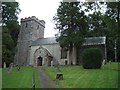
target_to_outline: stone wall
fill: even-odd
[[[50,44],[48,45],[34,46],[32,46],[30,52],[31,52],[30,56],[30,60],[29,64],[32,65],[34,64],[34,59],[37,57],[34,57],[34,54],[36,50],[40,47],[42,47],[48,50],[49,52],[53,57],[52,60],[53,58],[53,65],[60,63],[58,64],[61,65],[65,65],[65,62],[66,60],[68,65],[69,63],[69,59],[68,61],[69,57],[68,55],[66,59],[61,59],[61,48],[59,44]],[[68,54],[69,56],[69,53]]]
[[[52,44],[48,45],[41,45],[41,47],[42,47],[48,50],[51,55],[53,56],[53,60],[59,60],[60,58],[60,46],[57,44]],[[33,65],[33,61],[35,57],[34,58],[34,54],[35,50],[39,48],[40,46],[32,46],[31,49],[30,53],[31,51],[30,60],[30,65]]]
[[[69,51],[67,53],[67,58],[65,59],[61,59],[61,46],[60,48],[59,44],[50,44],[48,45],[44,45],[36,46],[32,46],[30,52],[31,52],[30,57],[30,58],[29,62],[30,60],[29,64],[31,65],[34,65],[34,59],[37,57],[34,57],[34,54],[36,50],[40,47],[42,47],[48,50],[49,52],[53,57],[53,63],[55,66],[56,62],[60,64],[58,65],[66,65],[66,63],[70,65],[71,65],[71,61],[72,63],[72,65],[80,64],[78,65],[82,64],[81,55],[81,54],[86,48],[97,47],[95,48],[100,48],[102,50],[103,54],[103,58],[105,58],[105,46],[103,45],[90,45],[82,46],[79,50],[77,49],[78,52],[76,54],[76,48],[73,48],[73,51],[71,55]]]

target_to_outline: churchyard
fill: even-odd
[[[70,65],[63,66],[59,66],[60,71],[58,72],[63,74],[63,80],[58,80],[56,79],[57,69],[56,67],[42,67],[42,70],[46,72],[55,83],[57,87],[64,88],[117,88],[118,86],[118,74],[120,70],[120,68],[118,68],[118,63],[111,62],[113,63],[110,64],[106,64],[99,69],[85,69],[81,66],[68,66]],[[0,69],[2,72],[2,88],[32,88],[33,74],[33,67],[27,66],[22,66],[18,72],[18,67],[14,67],[10,73],[8,70],[8,68]],[[36,67],[35,72],[35,86],[36,88],[40,88],[40,84],[38,70]]]
[[[118,86],[118,73],[120,70],[120,68],[118,68],[118,64],[116,63],[110,63],[112,64],[107,64],[101,67],[103,68],[99,69],[83,69],[82,66],[61,66],[59,67],[61,71],[60,73],[64,74],[63,75],[63,80],[57,80],[55,79],[56,75],[56,68],[54,67],[44,67],[43,70],[47,72],[50,75],[51,79],[55,81],[58,87],[69,88],[117,88]]]
[[[19,5],[19,0],[17,0],[18,2],[14,3],[13,2],[9,3],[4,2],[0,3],[2,10],[2,24],[1,22],[2,30],[2,38],[4,39],[2,43],[2,63],[0,71],[0,88],[34,88],[32,87],[41,88],[48,88],[48,86],[53,86],[48,82],[48,84],[44,81],[52,81],[54,83],[54,87],[65,88],[118,88],[120,85],[118,82],[119,81],[119,75],[120,69],[117,62],[120,62],[120,37],[119,22],[120,4],[119,0],[114,3],[104,2],[97,2],[96,0],[91,3],[87,2],[63,2],[59,2],[59,5],[55,13],[51,13],[49,6],[41,2],[36,2],[39,4],[37,8],[32,7],[33,11],[41,12],[37,14],[34,12],[27,17],[26,16],[20,17],[17,15],[22,11],[25,16],[28,10],[24,12],[24,8],[29,7],[29,11],[31,7],[27,6],[28,2],[20,4],[27,4],[22,8],[23,10],[20,9]],[[53,20],[55,27],[50,28],[49,26],[51,22],[51,15],[53,15]],[[45,8],[49,8],[45,10],[50,12],[44,14],[40,9]],[[63,75],[61,81],[60,77],[56,78],[57,75]],[[52,29],[58,30],[57,32],[49,31]],[[50,7],[55,5],[49,3]],[[54,37],[51,37],[52,34],[55,34]],[[41,18],[42,14],[45,18]],[[32,3],[33,6],[37,4]],[[32,65],[36,67],[37,68],[33,68]],[[20,19],[20,24],[18,19],[22,18]],[[21,65],[19,67],[15,65]],[[50,23],[47,21],[50,20]],[[48,31],[44,31],[48,29]],[[51,34],[49,38],[49,34]],[[32,66],[25,66],[30,65]]]
[[[6,68],[2,69],[2,88],[32,88],[33,84],[33,70],[34,72],[33,67],[22,66],[22,68],[21,66],[19,72],[17,68],[18,67],[14,67],[10,73],[8,70],[8,68]],[[36,88],[40,88],[40,81],[39,83],[37,68],[35,71],[35,78],[36,76],[35,80]]]

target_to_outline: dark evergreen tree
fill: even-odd
[[[17,16],[19,13],[20,12],[19,5],[17,2],[2,2],[2,9],[1,7],[2,13],[1,11],[2,15],[2,66],[5,61],[7,65],[7,66],[12,62],[14,61],[15,49],[17,42],[18,35],[20,27],[18,21],[17,22],[18,17]]]
[[[119,23],[120,16],[120,12],[119,14],[120,10],[120,1],[118,0],[115,2],[108,2],[106,3],[107,7],[107,10],[105,14],[104,20],[106,24],[107,27],[106,27],[109,33],[107,45],[109,46],[107,46],[108,48],[108,58],[114,60],[115,60],[115,49],[114,51],[115,46],[115,42],[116,40],[117,52],[117,59],[120,60],[120,53],[119,55],[120,49],[120,21]]]
[[[20,11],[18,2],[2,2],[2,26],[6,26],[10,32],[11,36],[15,43],[16,43],[18,37],[19,29],[20,29],[19,22],[16,20],[18,20],[18,16],[16,15],[18,15]]]
[[[54,15],[54,20],[56,25],[56,29],[60,30],[59,31],[58,35],[57,36],[57,41],[60,43],[61,47],[65,47],[70,50],[70,54],[72,51],[73,46],[78,47],[80,47],[84,41],[84,37],[86,33],[88,28],[87,23],[87,18],[84,11],[83,11],[81,6],[82,6],[83,3],[77,2],[61,2],[59,8],[57,9],[57,13],[55,17]]]
[[[2,34],[2,66],[4,62],[5,62],[8,67],[10,63],[13,62],[14,58],[14,42],[12,38],[11,37],[10,32],[6,27],[2,27],[2,31],[3,29]]]
[[[108,3],[102,2],[92,2],[88,3],[87,9],[88,7],[89,9],[90,10],[94,10],[93,13],[94,14],[90,14],[88,15],[89,17],[88,16],[89,20],[88,18],[89,26],[89,31],[88,36],[106,36],[107,38],[107,52],[108,60],[110,60],[114,61],[115,57],[115,49],[114,51],[115,45],[115,39],[117,42],[117,56],[120,57],[118,53],[120,52],[119,43],[120,43],[119,40],[120,37],[119,34],[120,36],[119,32],[120,30],[119,25],[120,27],[119,22],[119,10],[120,10],[119,6],[120,2],[106,2]],[[102,10],[100,9],[104,9],[106,10],[104,14],[104,12],[99,12]],[[104,7],[101,7],[102,6]]]

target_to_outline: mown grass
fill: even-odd
[[[119,70],[120,71],[119,69],[118,71],[118,64],[117,63],[114,63],[105,65],[100,69],[83,69],[82,66],[60,66],[61,73],[63,73],[64,79],[62,80],[58,80],[60,81],[56,80],[56,82],[57,86],[63,88],[118,88],[118,72]],[[55,80],[56,74],[56,68],[54,67],[47,67],[43,69],[50,75],[50,77],[54,80]]]
[[[2,68],[0,68],[0,90],[2,89]]]
[[[14,67],[11,73],[8,73],[8,68],[2,69],[2,88],[31,88],[33,83],[32,84],[33,78],[33,68],[31,67],[21,67],[20,71],[17,71],[17,67]],[[35,78],[36,76],[35,80],[36,84],[36,88],[40,88],[40,83],[38,77],[38,72],[36,68],[35,71]]]

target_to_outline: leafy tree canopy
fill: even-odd
[[[79,2],[61,2],[59,8],[57,9],[57,13],[55,17],[54,15],[54,20],[56,25],[56,29],[60,30],[59,31],[57,39],[59,41],[60,45],[64,47],[65,46],[70,47],[70,49],[73,45],[74,44],[76,46],[80,46],[84,40],[83,39],[83,38],[86,33],[87,27],[88,29],[87,24],[87,18],[83,10],[82,9],[81,5],[83,4]]]

